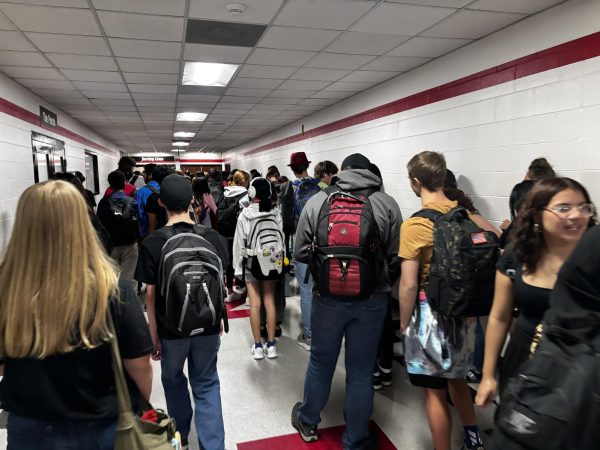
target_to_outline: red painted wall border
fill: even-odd
[[[114,156],[115,152],[80,135],[60,126],[56,127],[49,127],[41,123],[39,115],[38,115],[15,104],[5,99],[0,98],[0,112],[1,112],[39,127],[53,133],[55,133],[66,138],[80,143],[87,147],[95,149]]]
[[[326,134],[352,126],[462,95],[567,65],[595,57],[600,56],[600,31],[511,61],[435,87],[321,126],[240,153],[244,155],[254,154]]]

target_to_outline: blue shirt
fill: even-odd
[[[158,193],[160,190],[160,185],[155,181],[150,181],[149,183],[142,187],[137,191],[136,200],[138,205],[139,213],[139,219],[141,234],[142,239],[148,235],[148,217],[145,209],[148,199],[153,193],[149,186],[153,187]]]

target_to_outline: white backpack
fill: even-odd
[[[283,260],[285,252],[283,232],[277,222],[276,217],[271,215],[259,217],[252,219],[248,236],[245,242],[245,270],[248,270],[257,280],[271,280],[278,279],[282,272],[283,268]]]

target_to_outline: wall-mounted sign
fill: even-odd
[[[133,158],[138,165],[142,164],[157,163],[175,163],[175,156],[133,156]]]
[[[41,123],[50,127],[57,127],[58,125],[57,119],[57,115],[41,106],[40,107],[40,117]]]

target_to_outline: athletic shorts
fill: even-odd
[[[414,374],[409,374],[409,380],[413,386],[431,389],[447,389],[448,387],[447,379],[442,377]]]

